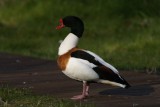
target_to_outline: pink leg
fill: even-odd
[[[87,84],[86,89],[85,96],[89,96],[89,84]]]
[[[86,81],[84,82],[83,83],[83,90],[81,95],[74,96],[70,99],[76,100],[80,100],[85,98],[90,95],[89,94],[88,91],[89,93],[89,85]]]

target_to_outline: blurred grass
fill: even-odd
[[[28,89],[22,89],[7,87],[1,87],[0,90],[0,107],[95,107],[92,103],[82,102],[80,101],[79,103],[78,101],[76,102],[70,100],[64,99],[59,99],[52,97],[54,96],[48,95],[35,95],[31,93]]]
[[[60,31],[56,31],[55,28],[58,24],[59,18],[69,15],[74,15],[78,16],[84,20],[85,26],[85,30],[83,38],[80,40],[79,47],[90,50],[98,54],[108,62],[114,65],[119,69],[128,69],[137,70],[151,68],[155,68],[160,69],[160,41],[159,43],[160,37],[160,0],[136,0],[132,1],[126,0],[72,0],[19,0],[0,0],[0,51],[3,52],[20,54],[24,55],[44,58],[51,59],[56,59],[59,45],[59,40],[63,39],[69,32],[67,28]]]

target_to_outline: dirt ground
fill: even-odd
[[[34,58],[15,55],[6,54],[4,53],[0,53],[0,84],[6,84],[10,86],[17,87],[23,87],[30,88],[35,94],[52,95],[53,95],[58,98],[69,98],[80,93],[82,90],[82,83],[70,79],[63,74],[57,66],[56,61],[46,60]],[[144,73],[140,73],[128,71],[120,71],[121,75],[132,85],[132,87],[128,89],[124,89],[107,85],[101,84],[91,84],[90,93],[90,97],[82,101],[83,102],[90,102],[94,104],[98,107],[160,107],[160,76],[158,75],[152,75]]]

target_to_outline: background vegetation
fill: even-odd
[[[95,0],[0,0],[0,51],[2,52],[18,54],[43,58],[55,60],[57,56],[57,53],[59,45],[59,40],[61,40],[69,33],[69,29],[64,29],[60,31],[55,30],[56,25],[58,25],[59,18],[69,15],[74,15],[78,16],[84,20],[85,26],[85,30],[84,35],[79,44],[79,47],[90,50],[98,54],[108,62],[120,69],[145,70],[143,69],[151,68],[160,69],[160,17],[160,0]]]

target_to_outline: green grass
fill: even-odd
[[[94,105],[90,103],[82,102],[84,101],[79,101],[75,102],[70,100],[64,99],[59,99],[52,97],[54,96],[40,95],[34,95],[27,89],[22,89],[7,87],[1,87],[0,90],[0,107],[94,107]]]
[[[56,59],[59,45],[58,41],[62,39],[69,33],[69,29],[64,29],[60,31],[55,30],[55,28],[58,23],[59,18],[63,17],[67,15],[75,15],[80,17],[84,20],[85,26],[85,30],[83,38],[80,40],[79,47],[90,50],[98,54],[108,62],[114,65],[117,69],[138,70],[143,70],[149,68],[155,68],[160,69],[160,41],[160,18],[159,20],[160,12],[160,0],[136,0],[132,1],[124,0],[70,0],[23,0],[0,0],[0,51],[3,52],[20,54],[24,55],[37,57],[49,59]]]

